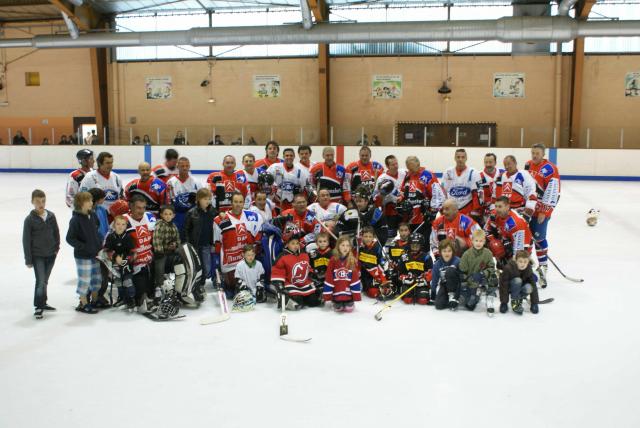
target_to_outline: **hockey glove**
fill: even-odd
[[[256,302],[259,303],[265,303],[267,300],[266,291],[263,285],[259,284],[256,289]]]

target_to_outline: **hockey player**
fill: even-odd
[[[537,271],[540,279],[541,286],[545,288],[547,284],[547,261],[548,243],[546,238],[547,232],[547,226],[552,213],[558,202],[560,197],[560,178],[557,166],[550,162],[544,158],[546,148],[544,144],[540,143],[533,145],[531,149],[532,159],[526,163],[525,168],[535,180],[537,185],[536,189],[538,201],[529,225],[534,237],[538,263],[538,267]]]
[[[160,206],[167,203],[166,184],[161,180],[152,176],[150,163],[143,162],[138,165],[138,172],[140,177],[129,182],[125,187],[125,198],[128,202],[134,194],[138,194],[144,197],[147,204],[147,210],[157,216]]]
[[[505,196],[500,196],[495,204],[495,211],[491,213],[490,217],[485,226],[485,231],[490,238],[494,237],[501,241],[505,248],[505,260],[498,260],[500,266],[510,258],[517,252],[523,250],[531,254],[533,245],[533,237],[526,221],[514,210],[510,209],[510,200]]]
[[[235,275],[236,294],[244,291],[248,291],[257,303],[264,303],[267,299],[264,283],[264,279],[265,271],[260,261],[256,260],[256,253],[253,245],[248,244],[243,247],[243,260],[238,263],[235,270]]]
[[[439,310],[447,308],[453,310],[457,309],[460,295],[461,281],[459,270],[458,268],[460,261],[458,257],[454,255],[454,245],[452,241],[445,239],[439,243],[438,250],[441,256],[434,262],[431,286],[431,299],[435,300],[435,307]]]
[[[455,150],[455,166],[447,169],[443,174],[442,183],[447,198],[455,200],[457,204],[459,212],[469,216],[477,221],[481,219],[481,209],[484,195],[481,190],[481,178],[479,173],[474,168],[466,166],[467,158],[467,154],[464,148]]]
[[[406,173],[405,169],[399,169],[397,159],[394,155],[390,155],[385,158],[385,163],[387,170],[379,176],[376,182],[373,195],[375,205],[381,208],[384,214],[387,219],[389,238],[395,237],[399,224],[402,219],[396,209],[396,204],[401,192],[401,185],[404,180]]]
[[[153,214],[145,210],[146,203],[143,197],[139,195],[134,195],[130,202],[130,213],[123,216],[128,220],[127,229],[133,239],[134,245],[133,278],[132,278],[136,293],[136,303],[138,307],[138,311],[143,313],[148,311],[146,298],[153,299],[156,295],[152,280],[152,275],[150,266],[153,259],[153,235],[155,227],[156,218]]]
[[[161,164],[154,167],[152,171],[153,175],[161,180],[166,183],[167,183],[170,178],[178,175],[178,169],[177,165],[179,156],[177,151],[171,148],[166,150],[165,155],[165,160],[164,164]]]
[[[231,210],[231,197],[234,192],[240,192],[243,196],[245,200],[245,209],[248,209],[251,203],[250,194],[247,187],[245,174],[241,172],[235,171],[236,165],[235,157],[231,155],[226,155],[223,160],[223,170],[211,172],[207,178],[206,182],[213,194],[215,201],[214,205],[218,212],[225,212]]]
[[[202,187],[201,183],[194,178],[190,173],[190,163],[189,159],[185,157],[181,157],[178,161],[178,175],[169,179],[167,183],[167,187],[168,199],[175,209],[176,213],[174,221],[180,232],[180,237],[184,242],[184,226],[186,219],[186,213],[196,205],[196,193]]]
[[[103,206],[108,210],[111,205],[117,200],[123,198],[123,186],[120,177],[114,172],[112,172],[113,166],[113,156],[107,152],[101,152],[97,158],[98,169],[88,172],[80,184],[79,191],[87,191],[92,188],[101,188],[105,193],[105,199]]]
[[[409,156],[406,160],[406,164],[408,171],[401,186],[401,192],[397,202],[398,206],[403,208],[401,211],[404,216],[404,220],[409,223],[413,232],[418,231],[427,237],[431,234],[431,224],[441,207],[445,199],[444,192],[435,174],[421,167],[419,159],[415,156]]]
[[[492,252],[485,245],[486,239],[484,230],[474,230],[472,237],[472,246],[465,251],[461,258],[459,268],[462,280],[461,297],[466,308],[472,311],[474,310],[479,300],[482,287],[486,288],[488,296],[495,297],[498,284],[498,280],[496,268]],[[487,310],[493,313],[493,307],[488,307]]]
[[[274,177],[274,184],[276,188],[273,200],[278,207],[283,211],[291,208],[294,196],[300,194],[304,194],[308,199],[308,194],[307,189],[309,186],[308,174],[300,167],[294,164],[295,156],[294,149],[288,148],[283,151],[284,162],[273,164],[266,171]]]
[[[376,240],[374,228],[366,225],[361,231],[362,242],[358,249],[358,259],[360,266],[360,276],[363,290],[369,298],[377,298],[381,296],[381,284],[386,284],[388,281],[385,275],[385,269],[386,261],[385,256],[382,251],[382,245]],[[385,297],[389,296],[390,287],[383,287],[387,292]]]
[[[314,213],[318,219],[324,223],[333,233],[336,222],[339,218],[347,209],[344,205],[336,202],[332,202],[329,190],[325,189],[320,189],[317,193],[317,202],[310,204],[308,209]]]
[[[76,153],[76,157],[81,167],[70,173],[68,179],[66,187],[66,194],[65,201],[68,207],[73,208],[74,195],[79,191],[80,184],[87,173],[93,171],[94,161],[93,151],[86,149],[81,149]]]
[[[273,141],[270,141],[266,144],[265,149],[266,157],[255,162],[255,168],[265,170],[274,164],[282,162],[282,159],[278,158],[280,148],[277,142]]]
[[[419,303],[417,304],[426,305],[430,303],[430,284],[432,273],[433,263],[430,254],[424,250],[424,237],[419,233],[412,233],[409,239],[409,245],[406,251],[402,255],[398,266],[399,280],[402,285],[401,291],[404,291],[413,284],[417,284],[413,291],[405,295],[402,300],[408,304]]]
[[[461,255],[465,250],[471,246],[471,241],[472,233],[476,230],[480,230],[479,225],[470,217],[458,212],[456,201],[449,199],[444,202],[442,209],[442,215],[435,219],[432,226],[432,230],[430,240],[431,248],[435,258],[439,257],[438,248],[440,242],[446,239],[450,240],[454,246],[456,255]]]
[[[113,222],[113,229],[107,236],[105,240],[104,248],[115,272],[113,280],[117,285],[118,295],[118,299],[114,306],[118,307],[124,303],[129,310],[133,310],[135,306],[135,290],[132,280],[132,274],[133,252],[135,244],[131,235],[127,230],[128,220],[123,216],[117,216]]]
[[[329,262],[332,255],[332,249],[330,245],[330,235],[326,232],[321,232],[316,235],[316,244],[314,249],[312,245],[308,245],[306,249],[309,255],[312,269],[312,279],[316,287],[316,288],[323,289],[324,280]]]
[[[306,145],[302,145],[298,147],[298,153],[299,161],[297,165],[304,169],[307,173],[308,177],[310,174],[310,170],[316,162],[312,161],[311,159],[312,150],[310,146]]]
[[[539,300],[536,282],[536,277],[531,266],[530,254],[525,251],[518,251],[515,255],[515,260],[510,260],[504,268],[500,276],[500,313],[506,313],[508,309],[509,294],[511,298],[511,304],[513,312],[519,315],[523,314],[522,300],[530,296],[530,311],[536,315],[539,311]]]
[[[296,310],[306,306],[313,307],[318,306],[320,303],[318,292],[311,279],[311,268],[308,254],[302,251],[300,240],[303,235],[294,233],[286,243],[286,248],[276,262],[272,269],[271,276],[271,283],[280,295],[284,293],[286,297],[286,309]]]
[[[220,266],[223,277],[223,286],[228,298],[233,298],[235,291],[235,269],[237,265],[243,258],[243,249],[245,245],[258,243],[261,238],[263,221],[259,214],[244,209],[244,197],[242,193],[236,192],[231,196],[232,206],[230,211],[220,213],[214,220],[214,233],[215,253],[219,254],[220,262],[216,264]]]
[[[364,186],[360,186],[353,194],[353,201],[355,208],[345,211],[340,217],[336,225],[336,231],[340,234],[347,234],[352,237],[360,238],[359,234],[364,227],[369,226],[374,228],[379,242],[386,242],[388,235],[386,221],[381,210],[370,203],[369,193]]]
[[[356,189],[361,185],[365,186],[368,190],[370,194],[373,192],[375,184],[378,178],[383,172],[383,168],[381,164],[375,161],[371,161],[371,150],[368,146],[364,146],[359,149],[359,160],[348,164],[346,168],[346,180],[348,181],[350,189]]]
[[[314,213],[307,208],[307,203],[306,198],[303,194],[299,194],[294,197],[293,208],[286,210],[281,213],[281,217],[285,219],[283,229],[284,233],[282,238],[286,241],[291,233],[295,234],[302,232],[304,236],[303,242],[306,244],[315,241],[315,235],[321,231],[321,225],[317,220]]]
[[[396,270],[399,265],[402,254],[408,249],[409,244],[409,240],[411,233],[408,223],[400,223],[398,227],[398,237],[394,239],[389,247],[390,269]]]
[[[354,301],[361,301],[361,293],[360,270],[357,259],[354,255],[350,237],[343,236],[338,239],[334,250],[334,254],[330,260],[325,276],[325,281],[323,291],[323,297],[326,302],[333,301],[335,312],[352,312],[354,309]]]
[[[258,178],[259,170],[255,166],[255,156],[251,153],[246,153],[242,158],[243,169],[236,172],[241,174],[245,176],[244,183],[246,184],[248,192],[251,196],[251,200],[255,200],[255,194],[259,188]]]
[[[268,199],[266,193],[262,190],[258,190],[255,194],[255,199],[253,200],[253,204],[249,207],[249,211],[257,212],[262,218],[264,223],[271,222],[276,215],[276,210],[275,206],[272,201]]]
[[[323,156],[324,162],[317,163],[310,169],[310,183],[316,189],[320,189],[324,188],[330,191],[331,199],[334,202],[342,203],[346,205],[350,202],[351,198],[349,182],[346,178],[346,170],[343,165],[337,164],[334,160],[335,152],[332,146],[323,148]]]
[[[509,155],[504,158],[505,171],[497,177],[492,199],[493,203],[491,209],[495,208],[495,201],[501,196],[507,197],[510,201],[511,207],[524,215],[528,218],[532,216],[537,205],[536,182],[527,171],[518,169],[516,159],[513,155]]]
[[[489,213],[495,186],[495,179],[505,171],[501,168],[496,168],[497,162],[497,156],[493,153],[487,153],[484,158],[484,169],[480,172],[481,182],[481,189],[483,197],[482,201],[483,219],[482,225],[483,225]]]

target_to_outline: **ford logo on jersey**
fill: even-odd
[[[469,195],[471,190],[467,187],[457,186],[450,189],[449,193],[451,197],[464,197]]]
[[[291,182],[285,181],[283,183],[282,181],[281,188],[282,190],[288,192],[293,192],[295,187],[295,184]]]
[[[110,189],[106,189],[105,192],[105,200],[108,201],[114,201],[118,200],[118,193],[115,191]]]

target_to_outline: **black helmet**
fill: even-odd
[[[386,196],[392,193],[395,187],[393,181],[389,179],[382,179],[378,185],[378,189],[379,191],[382,196]]]
[[[273,175],[268,172],[264,170],[263,170],[258,173],[258,183],[262,185],[273,185],[274,181],[274,179]]]
[[[410,235],[409,242],[410,246],[416,245],[420,245],[421,249],[424,244],[424,238],[422,234],[414,232]]]
[[[93,151],[87,148],[79,150],[76,154],[77,160],[81,162],[82,161],[87,159],[93,156]]]
[[[368,187],[362,184],[357,187],[353,193],[353,197],[359,197],[363,199],[369,200],[371,196]]]

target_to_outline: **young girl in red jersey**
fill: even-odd
[[[361,300],[360,270],[357,259],[354,254],[350,238],[347,236],[342,236],[337,241],[333,256],[330,261],[326,271],[323,295],[325,301],[333,301],[335,311],[340,312],[352,312],[354,308],[354,302]]]

